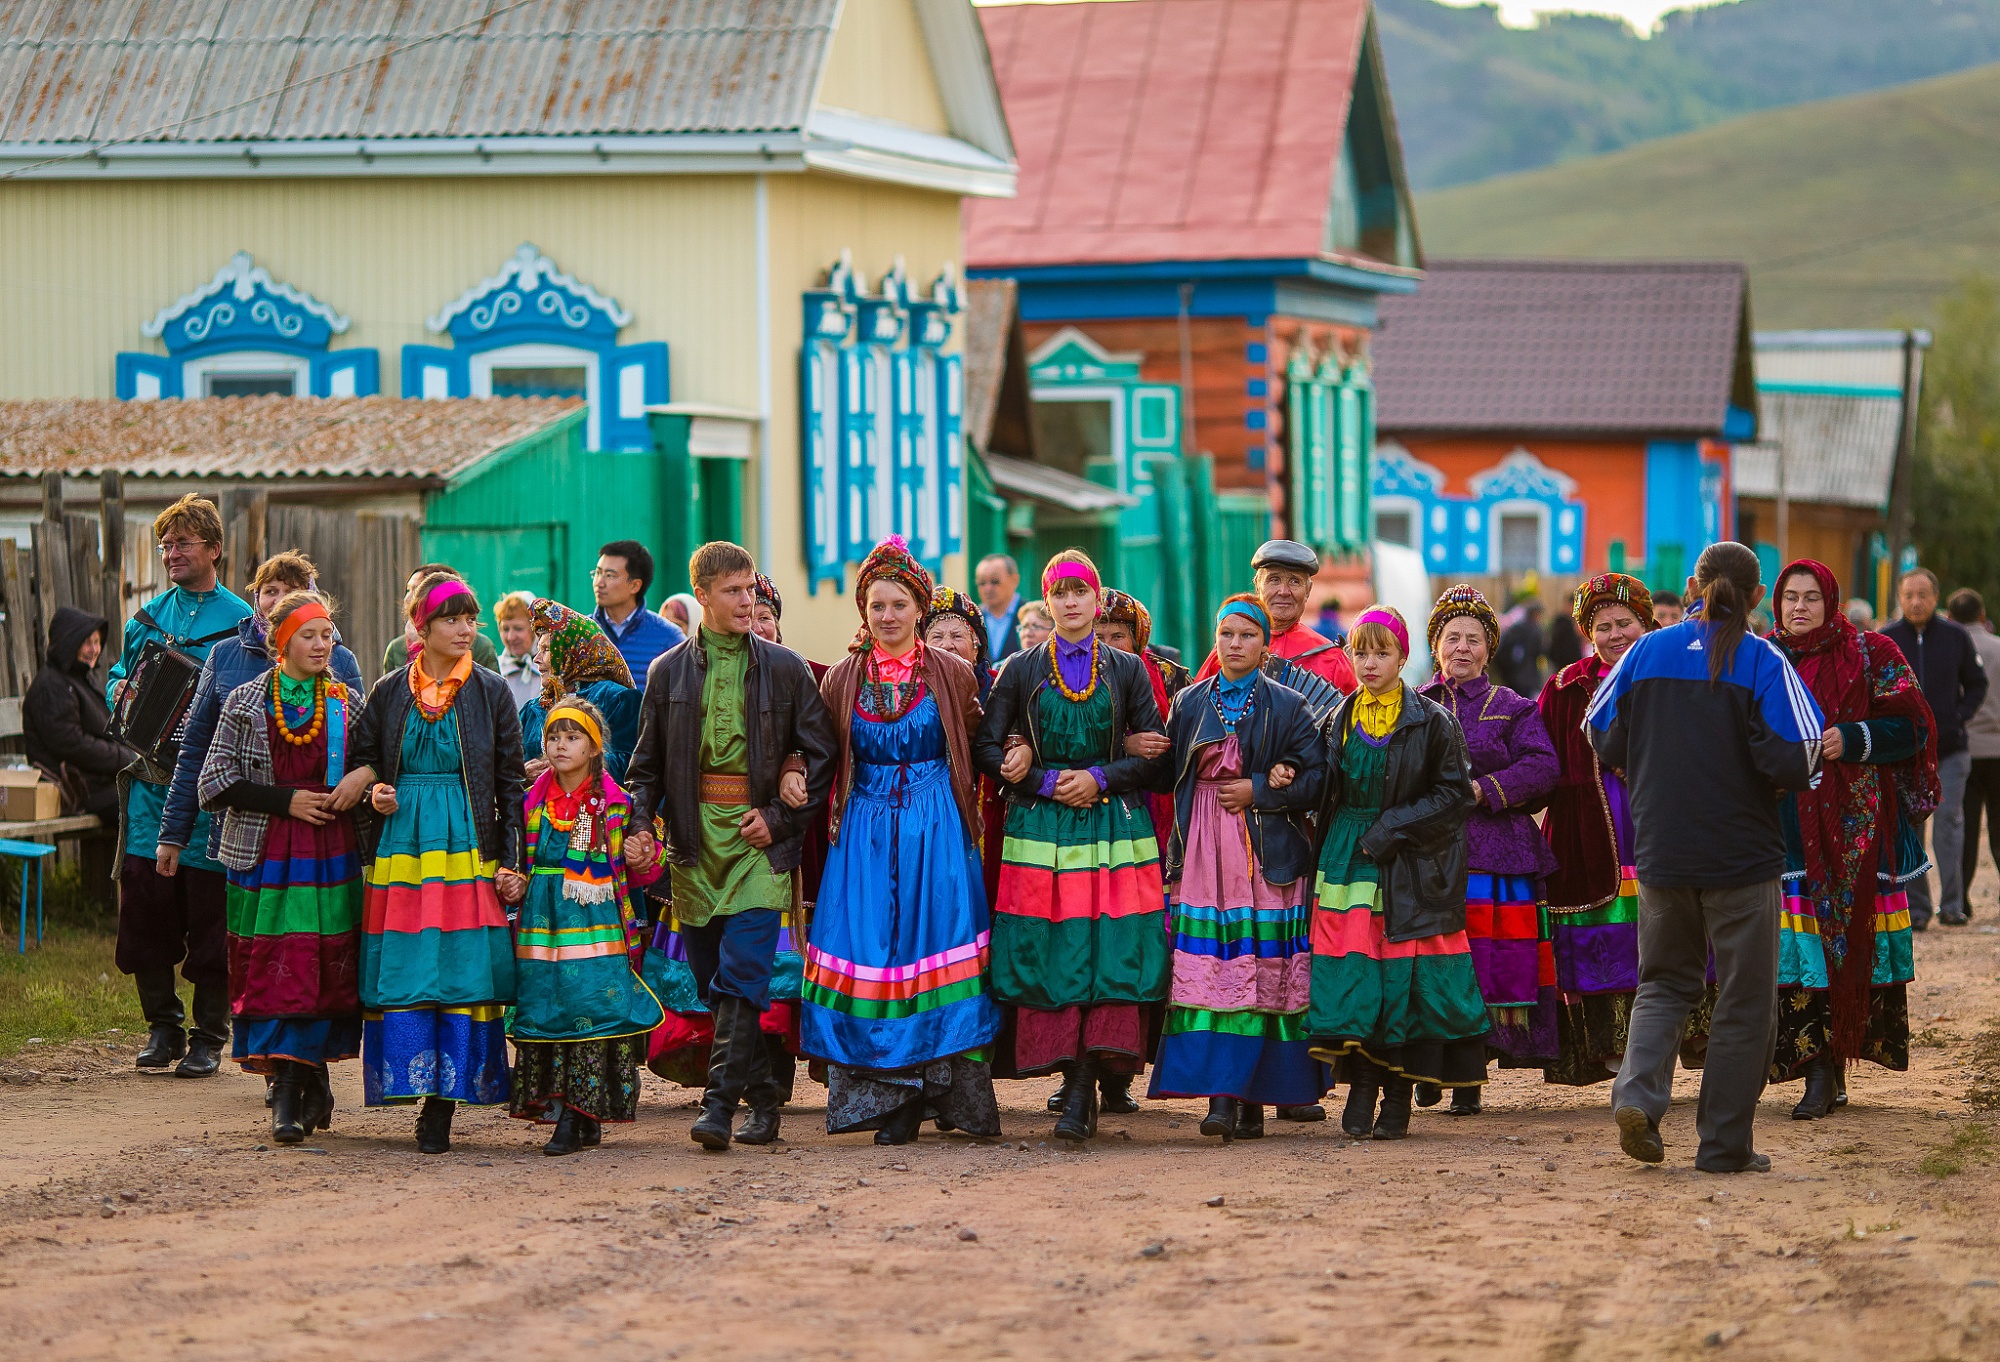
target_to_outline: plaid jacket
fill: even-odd
[[[202,809],[223,812],[219,860],[231,870],[248,871],[261,862],[271,814],[220,805],[220,796],[240,780],[265,785],[276,785],[269,733],[270,682],[268,673],[234,688],[226,698],[199,779],[197,794]],[[353,691],[343,688],[348,717],[342,732],[350,744],[359,707]]]

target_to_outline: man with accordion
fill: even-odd
[[[185,849],[159,847],[163,809],[181,732],[207,652],[215,642],[235,635],[252,607],[217,582],[224,528],[214,502],[190,493],[159,514],[152,529],[171,586],[139,609],[125,627],[121,656],[111,669],[108,691],[114,736],[139,752],[139,759],[121,778],[120,901],[116,964],[133,978],[151,1036],[135,1061],[141,1070],[201,1078],[216,1073],[228,1038],[230,1015],[226,934],[226,879],[222,865],[208,858],[207,813],[200,813]],[[192,1030],[176,991],[175,966],[194,987]]]

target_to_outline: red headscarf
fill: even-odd
[[[1795,637],[1778,628],[1771,638],[1790,659],[1830,725],[1899,717],[1911,720],[1920,735],[1920,752],[1900,763],[1876,766],[1845,759],[1824,765],[1818,787],[1798,793],[1797,806],[1804,857],[1804,894],[1815,903],[1832,978],[1835,1053],[1855,1058],[1867,1015],[1867,990],[1872,972],[1874,877],[1884,837],[1894,836],[1895,819],[1883,816],[1896,807],[1911,821],[1927,817],[1939,800],[1934,720],[1916,679],[1894,642],[1881,634],[1860,632],[1843,614],[1837,578],[1825,564],[1802,558],[1782,569],[1775,587],[1781,594],[1787,578],[1802,572],[1813,576],[1825,599],[1825,619],[1819,627]],[[1852,950],[1858,957],[1850,968],[1842,968]],[[1887,805],[1884,794],[1894,794],[1896,805]]]

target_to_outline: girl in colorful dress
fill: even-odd
[[[454,577],[432,573],[412,595],[412,623],[421,645],[414,660],[376,683],[356,725],[349,756],[354,766],[336,790],[336,799],[366,796],[382,821],[368,852],[360,982],[367,1105],[423,1104],[416,1128],[420,1152],[445,1153],[456,1104],[494,1105],[507,1101],[509,1086],[503,1015],[515,996],[515,962],[505,903],[520,903],[527,885],[519,871],[524,783],[519,719],[504,680],[470,659],[481,609],[469,586]]]
[[[981,770],[1006,785],[1011,798],[993,926],[993,993],[1016,1008],[1011,1071],[1023,1077],[1059,1071],[1064,1074],[1063,1114],[1054,1131],[1056,1138],[1081,1142],[1096,1134],[1099,1073],[1136,1074],[1147,1052],[1145,1005],[1164,1001],[1172,973],[1159,854],[1142,793],[1167,778],[1169,759],[1128,756],[1125,740],[1133,732],[1161,733],[1163,725],[1146,670],[1138,658],[1101,644],[1094,633],[1102,586],[1096,568],[1082,552],[1068,549],[1050,559],[1042,587],[1057,630],[1047,643],[1012,657],[996,678],[973,752]]]
[[[1409,652],[1407,626],[1398,611],[1380,605],[1361,614],[1347,645],[1361,686],[1335,712],[1332,732],[1339,737],[1319,824],[1324,830],[1312,921],[1312,980],[1307,1029],[1314,1057],[1338,1065],[1350,1088],[1341,1126],[1353,1138],[1399,1139],[1407,1135],[1415,1082],[1476,1087],[1485,1081],[1485,1038],[1490,1028],[1465,930],[1467,877],[1465,822],[1474,805],[1463,736],[1449,711],[1409,687],[1399,678]]]
[[[873,1130],[876,1144],[901,1145],[913,1139],[926,1115],[936,1115],[942,1128],[995,1137],[1000,1131],[987,1051],[1002,1023],[986,981],[991,932],[977,849],[978,814],[969,746],[980,716],[975,670],[956,655],[923,644],[917,629],[934,592],[931,579],[896,535],[875,548],[860,569],[855,593],[864,622],[847,658],[829,671],[820,688],[841,735],[829,819],[832,840],[806,957],[802,1046],[828,1065],[828,1131],[833,1134]]]
[[[1541,828],[1557,863],[1545,881],[1558,992],[1556,1063],[1544,1071],[1548,1082],[1579,1086],[1613,1080],[1622,1061],[1638,977],[1638,886],[1633,861],[1629,805],[1622,774],[1603,768],[1582,729],[1584,714],[1604,677],[1637,639],[1655,627],[1649,589],[1628,574],[1607,573],[1586,581],[1575,594],[1572,614],[1592,652],[1548,678],[1537,704],[1557,754],[1559,773]]]
[[[627,936],[637,928],[629,897],[632,884],[648,884],[661,876],[665,850],[656,838],[651,862],[628,868],[624,845],[630,800],[604,767],[605,719],[590,702],[571,696],[557,702],[545,721],[542,744],[549,766],[526,795],[525,820],[529,885],[516,926],[517,1001],[510,1030],[516,1051],[510,1113],[519,1118],[554,1122],[555,1129],[543,1152],[557,1157],[600,1142],[603,1123],[635,1120],[640,1087],[639,1072],[651,1033],[665,1019],[659,1002],[631,967]]]
[[[1317,1103],[1328,1087],[1325,1066],[1309,1054],[1304,1022],[1312,977],[1306,898],[1314,856],[1305,818],[1318,801],[1326,776],[1325,746],[1302,697],[1260,673],[1272,627],[1260,598],[1245,593],[1227,598],[1218,615],[1214,639],[1219,673],[1181,692],[1168,723],[1173,767],[1179,774],[1173,797],[1175,817],[1167,858],[1174,946],[1172,986],[1149,1097],[1207,1096],[1211,1102],[1200,1131],[1227,1140],[1262,1137],[1265,1105],[1302,1106]]]
[[[1555,965],[1540,885],[1556,863],[1531,815],[1545,805],[1559,774],[1555,751],[1534,702],[1488,679],[1487,667],[1498,646],[1499,622],[1485,597],[1467,584],[1446,590],[1430,614],[1426,635],[1440,674],[1419,692],[1453,713],[1467,744],[1475,805],[1466,827],[1469,870],[1466,929],[1480,988],[1493,1025],[1486,1047],[1503,1068],[1546,1068],[1556,1057]],[[1455,1115],[1477,1114],[1481,1109],[1479,1086],[1456,1087],[1449,1110]],[[1416,1104],[1429,1107],[1441,1100],[1441,1091],[1425,1083],[1417,1091]]]
[[[1785,793],[1779,812],[1787,850],[1780,934],[1779,1011],[1772,1079],[1805,1079],[1805,1093],[1793,1112],[1794,1119],[1820,1119],[1845,1102],[1846,1062],[1864,1058],[1898,1073],[1908,1068],[1909,1026],[1905,990],[1914,975],[1907,883],[1928,869],[1920,826],[1939,801],[1934,721],[1914,675],[1894,641],[1879,633],[1858,631],[1842,614],[1839,585],[1829,567],[1812,560],[1798,560],[1778,577],[1774,641],[1793,664],[1825,716],[1821,775],[1817,788]]]
[[[354,817],[333,805],[332,790],[342,780],[359,699],[329,673],[337,640],[329,606],[319,595],[295,590],[271,610],[269,648],[277,663],[265,677],[240,684],[226,699],[197,787],[203,809],[223,811],[221,859],[228,868],[228,934],[234,1059],[247,1071],[271,1075],[272,1140],[289,1146],[330,1125],[333,1104],[327,1065],[361,1053],[362,1017],[357,985],[363,893]]]
[[[544,770],[542,739],[547,716],[564,697],[580,697],[604,715],[606,744],[602,756],[606,772],[615,780],[622,780],[637,740],[642,698],[623,656],[595,620],[547,598],[533,600],[530,616],[536,640],[535,649],[543,677],[540,695],[520,708],[525,758],[530,763],[529,778],[538,778]]]
[[[987,633],[980,605],[974,598],[948,587],[936,587],[919,631],[927,647],[957,654],[973,666],[979,679],[979,701],[984,707],[996,672],[990,659]],[[983,886],[989,906],[997,900],[999,874],[1003,850],[1007,800],[1000,784],[982,772],[975,772],[975,794],[980,812],[979,837]]]

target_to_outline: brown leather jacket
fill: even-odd
[[[975,775],[969,744],[982,716],[977,675],[971,664],[943,650],[925,647],[925,687],[936,700],[945,733],[953,795],[969,835],[977,845],[983,828],[973,783]],[[851,654],[823,676],[820,690],[839,736],[829,819],[829,843],[837,843],[842,816],[852,785],[851,749],[854,708],[863,674],[863,655]]]

